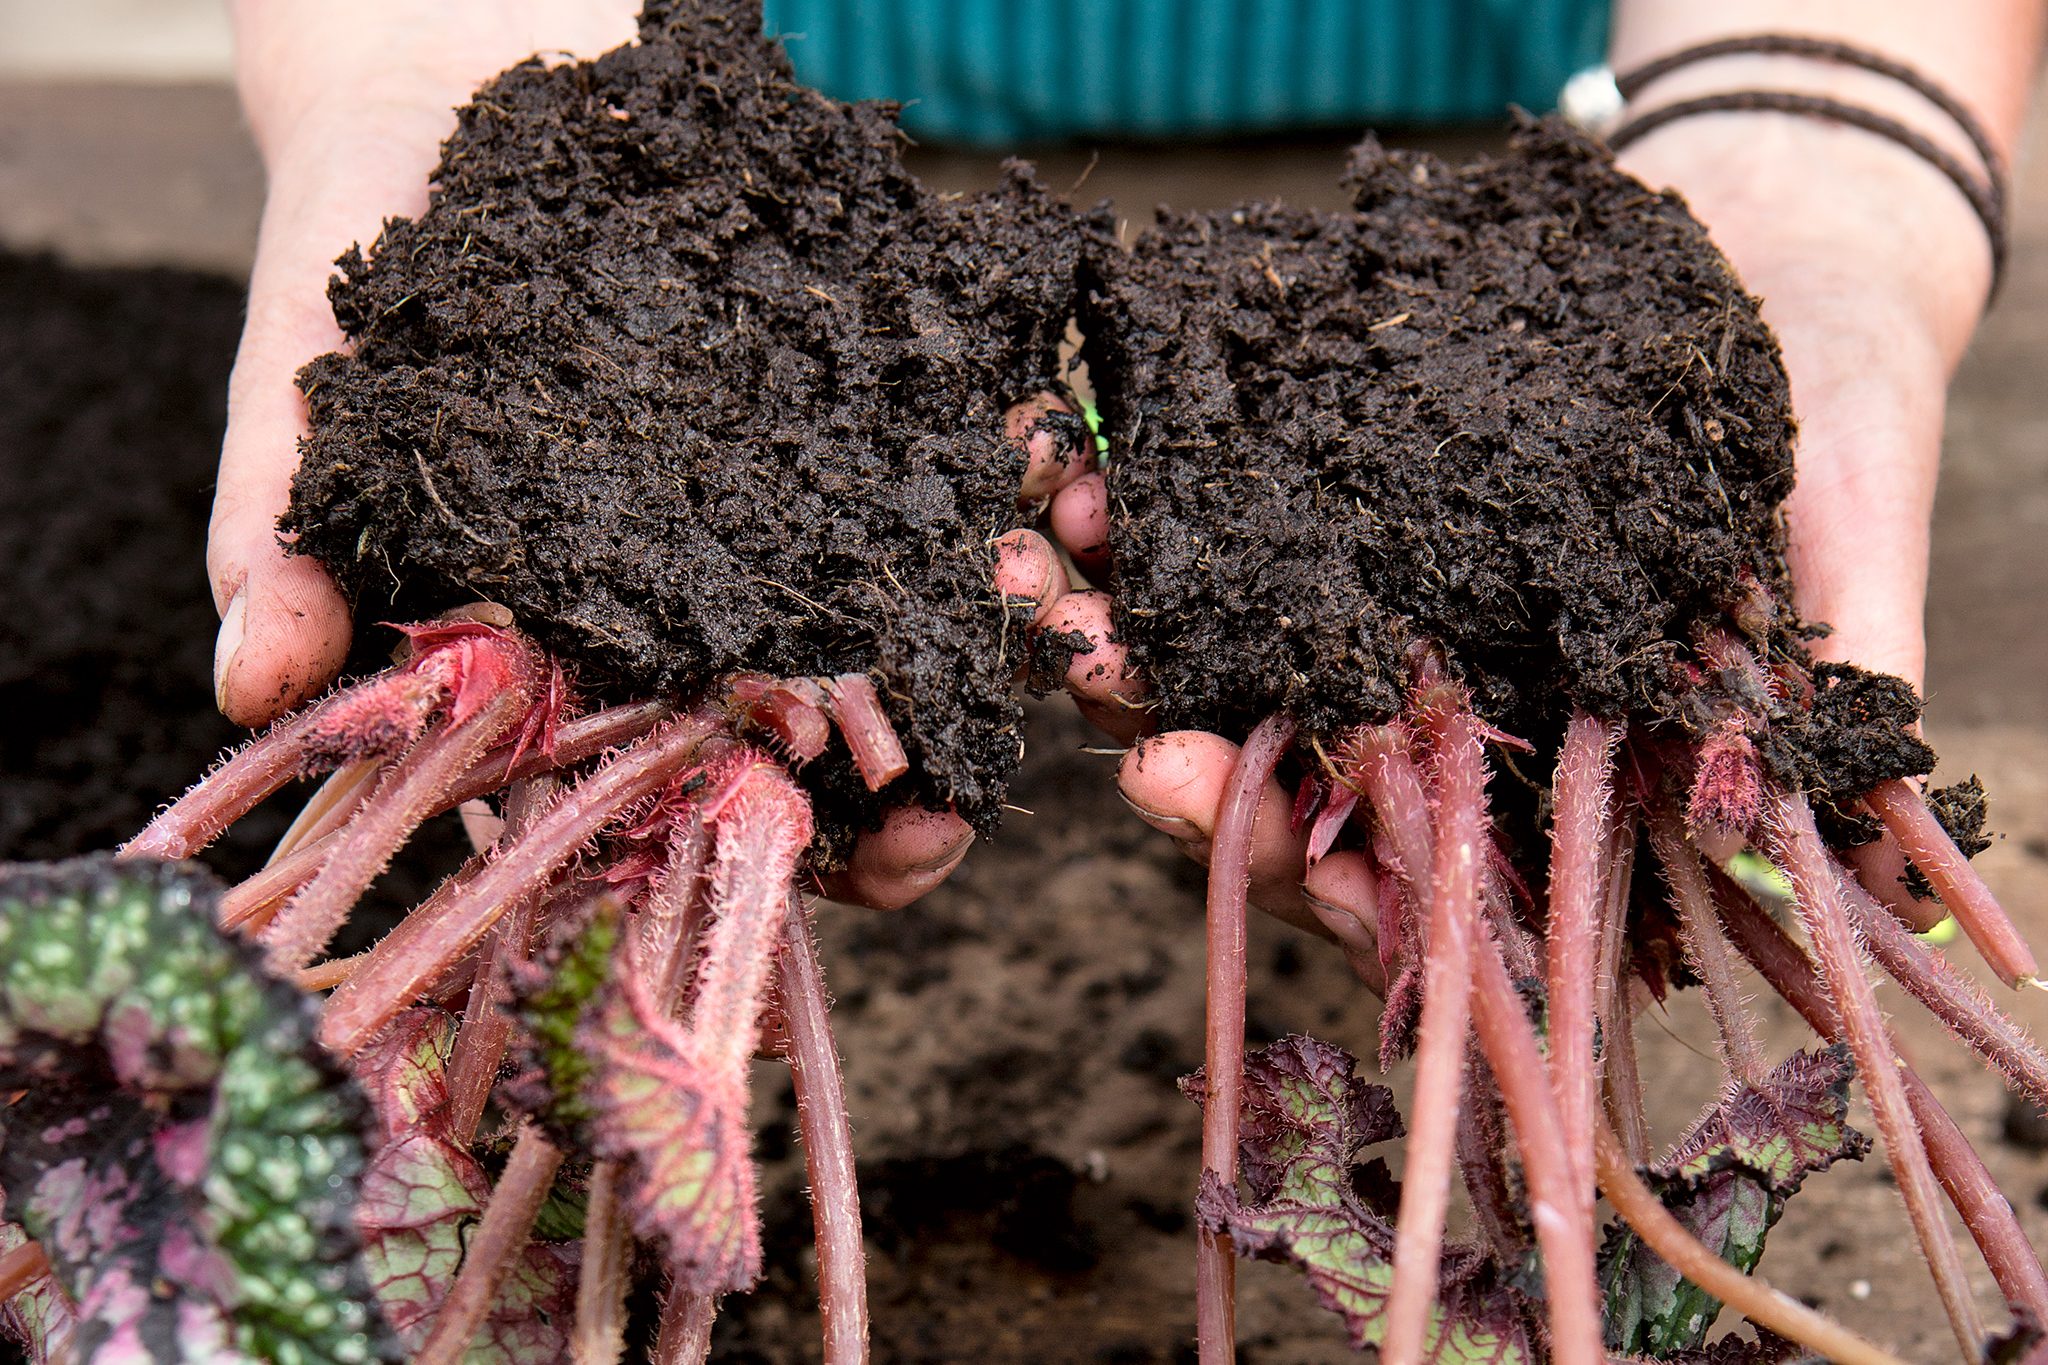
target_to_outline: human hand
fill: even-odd
[[[308,421],[295,375],[310,360],[345,344],[325,296],[334,258],[350,243],[374,241],[385,218],[422,212],[441,143],[455,128],[454,110],[491,76],[536,52],[594,56],[634,36],[638,0],[374,0],[341,8],[318,0],[240,0],[234,11],[241,96],[270,180],[245,327],[230,387],[229,415],[208,548],[208,570],[221,625],[214,684],[220,710],[240,724],[259,726],[310,698],[331,682],[346,656],[352,629],[347,602],[314,560],[286,555],[276,537]],[[963,858],[973,832],[951,813],[906,809],[888,814],[880,830],[860,840],[848,867],[825,881],[834,896],[883,907],[903,905],[941,882]],[[1058,401],[1041,396],[1007,414],[1007,435],[1028,448],[1021,496],[1030,503],[1052,498],[1086,471],[1093,452],[1037,420]],[[1029,601],[1042,619],[1066,589],[1065,571],[1045,538],[1020,529],[999,543],[998,592]]]
[[[1697,119],[1676,123],[1636,144],[1623,163],[1652,186],[1675,185],[1711,230],[1780,337],[1801,428],[1797,490],[1788,504],[1789,557],[1798,612],[1836,627],[1816,652],[1900,675],[1919,686],[1925,669],[1922,623],[1930,518],[1947,382],[1981,308],[1990,272],[1984,233],[1970,208],[1940,174],[1907,151],[1858,131],[1788,117],[1769,121]],[[1119,789],[1140,816],[1202,862],[1237,748],[1214,735],[1184,732],[1140,740],[1121,763]],[[1326,920],[1332,907],[1373,923],[1370,879],[1341,853],[1316,865],[1304,888],[1305,840],[1287,834],[1288,795],[1271,783],[1261,805],[1252,872],[1253,901],[1300,923],[1304,910]],[[1068,679],[1090,713],[1101,717],[1105,690],[1136,693],[1117,646],[1105,646],[1106,669]],[[1095,639],[1111,639],[1106,600],[1083,626]],[[1107,728],[1127,740],[1138,732],[1129,714]],[[1100,529],[1079,529],[1075,539],[1101,538]]]

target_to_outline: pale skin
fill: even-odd
[[[209,541],[208,573],[222,625],[214,667],[219,709],[242,725],[262,725],[327,687],[341,665],[353,630],[347,603],[314,560],[286,555],[277,540],[275,524],[286,503],[307,416],[293,377],[303,364],[344,344],[324,293],[334,259],[350,242],[372,243],[384,218],[421,212],[441,140],[454,130],[454,109],[490,76],[536,52],[594,56],[633,38],[638,0],[368,0],[342,7],[320,0],[237,0],[234,7],[239,91],[270,179],[245,327],[230,388],[230,407]],[[952,813],[906,809],[891,813],[825,888],[835,896],[886,909],[906,904],[942,882],[968,851],[973,831]],[[1036,423],[1049,399],[1021,403],[1006,416],[1007,434],[1028,450],[1020,498],[1052,501],[1085,472],[1085,455]],[[1054,610],[1068,583],[1051,544],[1033,531],[1015,531],[998,544],[996,587],[1005,597],[1030,599],[1041,622]]]
[[[1983,307],[1991,268],[1982,228],[1953,187],[1913,154],[1862,133],[1784,114],[1695,117],[1654,133],[1631,148],[1623,163],[1650,183],[1681,190],[1736,266],[1782,340],[1800,422],[1799,485],[1788,510],[1798,609],[1837,628],[1819,651],[1921,681],[1928,535],[1946,387]],[[313,561],[285,556],[275,539],[306,417],[292,377],[303,363],[343,343],[323,293],[333,257],[349,242],[372,242],[384,217],[416,213],[454,107],[488,76],[535,51],[595,55],[632,37],[634,0],[372,0],[342,8],[316,0],[236,0],[241,95],[271,180],[235,375],[207,562],[222,631],[215,665],[220,709],[240,723],[258,725],[323,689],[340,666],[352,628],[345,601]],[[1906,0],[1744,0],[1704,7],[1684,0],[1621,0],[1612,51],[1617,68],[1716,36],[1779,31],[1839,37],[1904,59],[1972,106],[2010,162],[2042,37],[2042,0],[1968,0],[1937,7]],[[1076,657],[1067,681],[1085,714],[1132,749],[1119,768],[1120,790],[1140,816],[1202,859],[1236,749],[1227,739],[1193,732],[1148,736],[1143,687],[1114,638],[1107,594],[1070,591],[1050,541],[1028,530],[1004,538],[997,589],[1033,601],[1039,624],[1086,634],[1097,647]],[[939,884],[965,855],[972,832],[950,813],[900,810],[863,842],[830,891],[873,906],[901,906]],[[1645,103],[1755,85],[1831,94],[1886,111],[1969,157],[1959,135],[1916,97],[1880,80],[1790,59],[1733,58],[1678,73],[1646,94]],[[1028,403],[1009,414],[1010,434],[1029,440],[1023,497],[1050,500],[1047,527],[1086,572],[1106,564],[1107,502],[1103,477],[1047,432],[1033,433]],[[1368,874],[1356,854],[1336,853],[1301,880],[1304,847],[1287,829],[1278,785],[1261,811],[1253,867],[1254,902],[1302,924],[1317,903],[1358,911],[1371,904]]]

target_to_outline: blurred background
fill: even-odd
[[[208,673],[213,623],[201,566],[206,506],[264,180],[229,86],[230,36],[220,0],[0,0],[0,857],[53,857],[113,842],[191,779],[233,732],[212,713]],[[1171,1360],[1189,1328],[1192,1251],[1184,1208],[1196,1163],[1196,1113],[1172,1088],[1200,1055],[1199,873],[1117,806],[1109,759],[1078,752],[1087,737],[1061,708],[1038,707],[1017,817],[945,890],[895,917],[830,917],[824,927],[867,1182],[880,1358],[895,1360]],[[1980,864],[2038,944],[2048,934],[2048,382],[2048,163],[2022,168],[2011,275],[1954,389],[1932,571],[1928,732],[1944,757],[1943,780],[1981,773],[2001,837]],[[1774,1235],[1764,1268],[1778,1281],[1916,1360],[1942,1356],[1948,1340],[1879,1161],[1820,1179]],[[1032,146],[1048,183],[1142,223],[1156,203],[1199,209],[1260,197],[1334,207],[1348,132],[1224,143]],[[762,1090],[774,1271],[763,1293],[733,1309],[720,1358],[794,1361],[813,1348],[787,1085]],[[2005,1092],[1913,1009],[1899,1010],[1901,1032],[2041,1244],[2048,1244],[2048,1136],[2009,1113]],[[1253,1033],[1311,1029],[1369,1057],[1376,1011],[1329,952],[1265,922],[1254,937]],[[1252,1362],[1346,1360],[1342,1336],[1284,1271],[1249,1267],[1242,1318]],[[1715,1075],[1696,1005],[1683,997],[1642,1033],[1646,1067],[1673,1108],[1659,1117],[1673,1136]],[[944,189],[993,183],[993,151],[919,149],[917,168]],[[1498,142],[1499,123],[1400,129],[1388,138],[1460,157]],[[2037,1029],[2048,1022],[2048,1003],[2016,1006]],[[1784,1048],[1799,1032],[1774,1009]]]

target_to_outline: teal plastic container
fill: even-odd
[[[919,139],[988,145],[1083,138],[1177,138],[1361,125],[1499,121],[1509,104],[1548,111],[1566,77],[1603,56],[1609,10],[1600,0],[765,0],[768,32],[783,37],[800,78],[842,99],[892,99],[904,103],[904,126]]]

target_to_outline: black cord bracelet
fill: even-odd
[[[1885,114],[1826,96],[1771,90],[1739,90],[1701,96],[1654,108],[1623,123],[1606,136],[1609,147],[1617,151],[1643,136],[1674,121],[1704,113],[1774,111],[1824,119],[1855,127],[1895,142],[1935,167],[1958,188],[1985,228],[1991,250],[1993,295],[2002,281],[2009,247],[2007,179],[2002,161],[1980,122],[1953,95],[1911,68],[1890,58],[1837,41],[1782,34],[1761,34],[1718,40],[1657,58],[1615,78],[1615,88],[1629,100],[1658,79],[1682,67],[1718,57],[1741,54],[1793,55],[1854,66],[1905,84],[1956,123],[1983,162],[1984,177],[1975,176],[1961,160],[1918,131]]]

